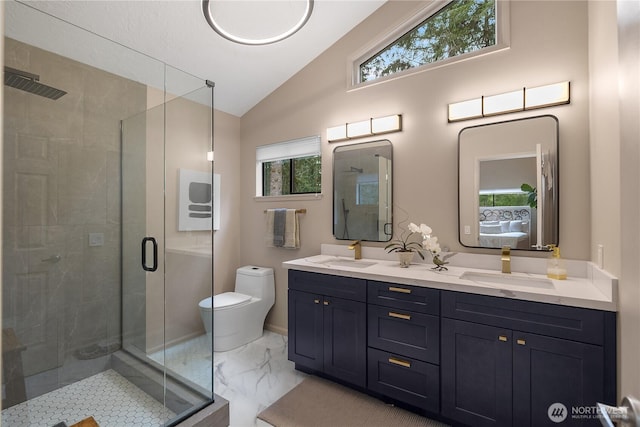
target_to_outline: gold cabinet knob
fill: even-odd
[[[507,336],[501,335],[497,338],[501,341],[505,342],[509,341],[508,340]]]

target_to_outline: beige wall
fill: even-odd
[[[205,159],[211,143],[210,132],[210,108],[186,98],[171,99],[164,107],[161,103],[164,96],[162,92],[149,90],[148,105],[157,106],[149,110],[147,128],[147,235],[164,235],[165,239],[159,241],[159,267],[156,273],[147,273],[147,351],[158,349],[166,341],[167,345],[204,333],[198,305],[199,301],[211,294],[211,260],[197,255],[186,255],[173,252],[172,249],[211,244],[211,231],[178,231],[178,170],[182,168],[209,173],[213,165]],[[215,259],[214,272],[214,294],[233,290],[236,267],[239,261],[238,240],[239,224],[234,203],[238,191],[239,157],[239,118],[216,110],[214,118],[214,150],[215,154],[214,173],[221,175],[221,229],[214,232]],[[162,256],[165,242],[166,258]]]
[[[326,143],[325,128],[341,123],[397,113],[403,114],[403,132],[388,135],[394,146],[394,213],[396,222],[402,219],[401,209],[408,211],[410,220],[429,224],[443,244],[455,251],[474,251],[460,246],[457,234],[457,134],[465,126],[543,114],[556,114],[560,123],[560,169],[561,218],[560,245],[566,258],[590,259],[590,187],[589,182],[588,51],[587,47],[588,11],[586,2],[559,2],[517,1],[511,4],[511,49],[482,57],[356,90],[347,91],[347,59],[373,40],[393,29],[392,25],[412,15],[421,2],[388,2],[365,21],[242,117],[242,143],[241,160],[244,170],[241,186],[241,214],[245,239],[265,234],[263,209],[276,206],[306,208],[308,213],[301,218],[301,249],[295,251],[267,248],[257,240],[243,250],[241,262],[274,267],[276,271],[276,305],[266,321],[274,330],[287,330],[286,277],[280,263],[286,260],[319,253],[321,243],[334,243],[331,226],[332,205],[331,170],[333,144]],[[323,175],[323,198],[316,200],[263,202],[255,200],[255,146],[314,134],[322,135]],[[570,79],[572,87],[572,104],[538,112],[520,113],[497,118],[447,124],[446,107],[448,103],[507,91],[526,86],[536,86]],[[486,249],[483,253],[497,253]]]
[[[620,250],[619,333],[619,384],[620,396],[631,393],[636,397],[640,396],[640,340],[638,327],[640,323],[640,248],[640,199],[638,189],[640,185],[640,126],[638,122],[640,115],[640,83],[638,79],[640,72],[640,3],[636,1],[620,1],[618,5],[619,69],[618,79],[620,92],[619,114],[620,132],[620,211],[621,217],[619,239],[621,246]],[[605,221],[601,227],[605,230],[612,226]],[[612,145],[610,140],[603,140],[602,145]]]
[[[591,191],[592,196],[591,211],[592,215],[591,228],[592,237],[591,260],[599,261],[597,246],[601,244],[604,248],[603,267],[619,277],[618,351],[618,388],[620,397],[629,394],[640,396],[640,341],[637,328],[640,323],[640,280],[640,229],[638,221],[640,214],[640,200],[637,189],[640,182],[640,133],[637,120],[640,115],[640,87],[637,82],[640,71],[640,5],[636,2],[623,2],[590,1],[589,5],[590,101]]]
[[[0,130],[3,126],[4,85],[0,89]],[[4,35],[4,4],[3,1],[0,5],[0,34]],[[0,67],[4,68],[4,37],[0,37]],[[2,150],[0,150],[0,188],[3,188],[3,159]],[[2,281],[3,273],[2,264],[0,261],[0,290],[2,290]],[[2,197],[0,197],[0,223],[2,223],[2,212],[3,210]],[[0,292],[0,319],[2,319],[2,292]],[[3,241],[3,236],[2,227],[0,227],[0,241]],[[0,147],[3,143],[3,135],[0,133]],[[2,259],[3,251],[0,245],[0,260]],[[0,368],[0,384],[2,384],[2,371]],[[2,348],[2,344],[0,339],[0,355]]]

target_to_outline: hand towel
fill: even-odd
[[[266,246],[273,247],[274,235],[273,236],[274,227],[274,223],[275,209],[267,209],[266,212],[266,221],[265,242]]]
[[[285,215],[284,242],[283,247],[291,249],[296,249],[300,247],[299,230],[298,216],[295,209],[287,209]]]
[[[286,223],[287,209],[276,209],[274,213],[273,241],[273,245],[276,247],[280,247],[284,246],[285,241]]]

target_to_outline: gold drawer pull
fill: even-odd
[[[322,303],[326,306],[329,305],[329,301],[326,301],[326,300]]]
[[[517,344],[522,345],[526,345],[526,341],[523,339],[518,339],[517,342]]]
[[[499,340],[505,342],[508,340],[506,336],[501,336],[503,335],[499,336]]]
[[[411,293],[411,289],[400,288],[396,287],[389,287],[388,290],[392,292],[396,292],[409,294]]]
[[[392,357],[389,357],[388,360],[389,363],[409,368],[411,367],[411,363],[408,361],[406,361]]]
[[[411,320],[411,316],[409,315],[392,312],[388,312],[388,316],[390,317],[397,318],[405,320]]]
[[[317,304],[319,304],[320,300],[319,302],[319,299],[314,299],[314,303]]]

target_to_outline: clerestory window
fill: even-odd
[[[400,72],[489,48],[498,44],[497,17],[497,0],[452,0],[443,7],[431,12],[427,18],[382,49],[376,50],[374,54],[365,56],[359,65],[358,83],[370,82]]]

